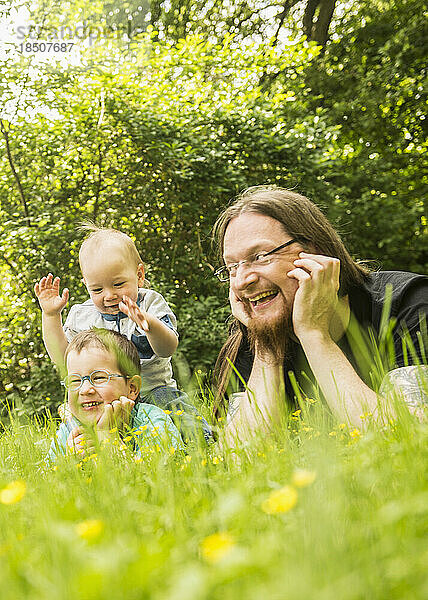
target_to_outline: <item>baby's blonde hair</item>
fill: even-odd
[[[82,271],[82,255],[91,247],[96,248],[98,247],[107,241],[116,243],[119,246],[128,254],[130,260],[135,263],[136,267],[143,262],[133,240],[126,234],[112,228],[103,228],[90,221],[85,221],[80,225],[79,230],[88,233],[82,243],[79,252],[79,264]]]

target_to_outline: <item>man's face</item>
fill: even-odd
[[[97,251],[93,254],[86,254],[82,263],[82,272],[84,281],[96,309],[102,313],[115,314],[119,312],[118,306],[124,294],[136,302],[138,294],[138,287],[144,284],[144,269],[142,263],[137,267],[132,263],[124,252],[113,246],[104,248],[104,252]]]
[[[126,396],[134,401],[138,397],[140,377],[136,376],[130,379],[122,377],[112,377],[109,382],[99,386],[93,385],[86,379],[78,391],[68,390],[68,402],[70,411],[82,424],[91,425],[96,423],[102,415],[106,404],[110,404],[122,396]],[[80,352],[72,351],[67,355],[67,371],[68,375],[88,376],[95,371],[100,370],[106,371],[111,374],[121,375],[115,357],[104,349],[96,346],[89,346]]]
[[[275,327],[279,322],[290,319],[294,298],[298,285],[296,280],[288,277],[287,272],[295,268],[293,262],[297,257],[302,248],[297,242],[273,255],[270,264],[260,265],[246,263],[239,266],[235,275],[230,278],[230,289],[243,304],[250,321],[248,327],[255,325],[259,331],[265,327]],[[224,240],[224,258],[226,266],[247,259],[258,253],[269,251],[290,240],[291,236],[286,233],[280,222],[268,216],[259,213],[247,212],[231,220],[226,230]]]

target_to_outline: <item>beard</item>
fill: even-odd
[[[288,353],[291,337],[293,333],[291,312],[286,304],[284,309],[280,315],[274,319],[255,318],[252,316],[250,307],[245,307],[247,313],[250,318],[247,326],[249,346],[254,356],[256,352],[264,359],[274,358],[275,362],[283,362]]]

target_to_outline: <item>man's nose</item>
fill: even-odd
[[[237,289],[244,289],[254,282],[258,280],[258,275],[256,271],[250,263],[244,262],[246,263],[241,263],[237,266],[235,275],[232,279],[232,285]]]

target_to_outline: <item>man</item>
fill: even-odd
[[[256,187],[246,191],[219,216],[214,228],[224,266],[215,271],[220,280],[229,282],[229,296],[233,318],[229,338],[219,354],[216,367],[219,392],[216,413],[228,412],[229,429],[243,435],[280,418],[284,404],[282,389],[291,403],[298,392],[311,395],[310,381],[319,387],[332,413],[340,420],[357,427],[362,425],[361,415],[370,412],[379,417],[377,389],[384,375],[392,372],[394,384],[399,384],[412,410],[416,410],[415,396],[409,390],[414,379],[420,377],[420,368],[406,366],[422,364],[422,341],[424,329],[419,318],[427,313],[428,295],[428,278],[422,275],[400,272],[372,272],[353,261],[336,232],[318,208],[306,198],[296,193],[278,188]],[[235,395],[240,407],[228,406],[231,376],[236,370],[246,383],[246,391]],[[385,310],[390,309],[391,323],[388,336],[388,320]],[[422,394],[422,386],[416,384],[417,396]],[[380,344],[372,344],[375,337]]]

